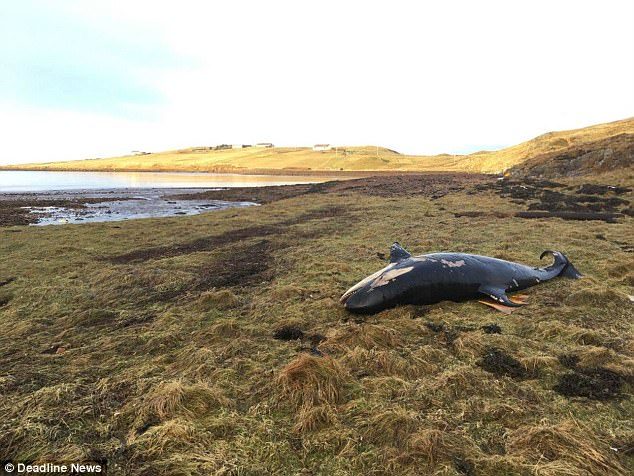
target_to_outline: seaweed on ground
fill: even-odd
[[[274,339],[287,341],[300,339],[304,337],[304,332],[299,328],[295,326],[287,325],[277,328],[274,332],[273,337]]]
[[[624,380],[622,376],[610,370],[603,368],[592,368],[590,369],[579,369],[561,375],[558,382],[553,388],[556,392],[567,397],[584,397],[597,400],[604,400],[619,397],[621,392],[621,388]]]
[[[514,378],[523,378],[527,376],[527,372],[526,370],[519,361],[502,350],[495,348],[488,348],[478,364],[485,370],[496,375],[507,376]]]

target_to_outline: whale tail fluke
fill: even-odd
[[[574,266],[563,253],[556,251],[546,250],[540,255],[540,259],[549,254],[554,257],[554,264],[545,269],[554,269],[558,268],[562,266],[561,270],[558,275],[572,279],[578,279],[584,277]]]
[[[583,277],[583,275],[576,269],[572,263],[569,262],[560,274],[560,276],[562,276],[573,279],[579,279]]]

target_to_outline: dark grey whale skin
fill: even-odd
[[[426,305],[448,300],[458,302],[489,297],[504,305],[514,307],[520,305],[508,300],[507,292],[519,291],[559,276],[564,276],[575,279],[582,277],[562,252],[544,251],[540,258],[552,253],[555,263],[542,269],[490,257],[461,253],[436,253],[417,256],[413,257],[396,242],[391,249],[391,263],[387,267],[363,280],[351,288],[342,296],[341,301],[347,310],[354,313],[371,314],[402,304]]]

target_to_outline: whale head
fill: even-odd
[[[392,306],[395,301],[403,291],[403,287],[397,278],[406,274],[413,270],[414,266],[408,266],[407,263],[392,263],[381,270],[367,277],[346,291],[342,296],[340,301],[349,312],[360,313],[375,313]]]

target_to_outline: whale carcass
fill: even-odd
[[[509,298],[508,293],[524,289],[560,276],[576,279],[582,276],[562,252],[546,250],[541,254],[540,259],[547,255],[554,256],[554,264],[544,267],[534,267],[490,257],[461,253],[444,252],[413,256],[396,242],[391,248],[389,265],[359,282],[343,294],[341,301],[347,310],[357,313],[371,314],[402,304],[425,305],[447,300],[458,302],[473,299],[489,298],[493,300],[492,306],[501,310],[510,309],[525,304],[520,301]]]

